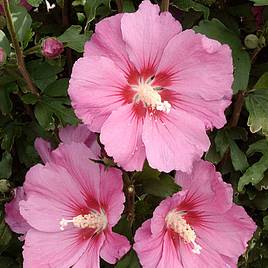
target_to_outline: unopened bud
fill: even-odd
[[[5,63],[6,59],[6,54],[4,49],[0,47],[0,65],[3,65]]]
[[[259,44],[259,40],[257,36],[254,34],[250,34],[246,36],[244,40],[244,42],[245,46],[249,49],[253,49],[257,48]]]
[[[45,39],[42,44],[42,52],[43,56],[49,59],[53,59],[59,57],[62,52],[64,51],[64,47],[63,43],[55,38],[51,37]]]
[[[11,186],[9,181],[5,179],[1,179],[0,182],[0,192],[3,193],[7,193],[11,190]]]

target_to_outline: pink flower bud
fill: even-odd
[[[63,43],[58,40],[55,38],[50,37],[46,39],[45,39],[42,44],[42,53],[44,57],[51,59],[56,58],[64,51],[64,47]]]
[[[0,65],[5,63],[6,58],[6,54],[3,48],[0,47]]]

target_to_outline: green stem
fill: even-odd
[[[18,68],[26,83],[29,89],[33,94],[38,95],[40,95],[39,94],[31,79],[29,74],[26,68],[24,60],[24,56],[21,48],[18,41],[11,14],[9,4],[9,0],[3,0],[3,4],[4,12],[6,18],[8,30],[10,34],[13,46],[15,50],[18,67]]]
[[[169,11],[169,2],[171,1],[167,0],[162,0],[161,5],[161,11],[164,12]]]
[[[123,0],[116,0],[117,7],[118,11],[118,13],[122,13],[123,11]]]

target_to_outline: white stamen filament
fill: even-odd
[[[60,229],[63,231],[68,224],[73,224],[74,227],[85,229],[83,228],[89,228],[96,229],[95,232],[97,233],[105,229],[108,223],[107,217],[106,216],[103,210],[99,211],[101,212],[95,211],[93,211],[88,214],[82,215],[81,214],[77,216],[72,218],[71,220],[67,220],[63,218],[60,222]]]
[[[196,238],[196,233],[186,221],[183,217],[184,213],[173,209],[167,215],[165,219],[167,226],[167,227],[171,229],[177,233],[183,238],[186,243],[191,243],[193,247],[192,252],[196,254],[200,254],[202,247],[195,242]]]
[[[138,85],[132,85],[132,89],[137,92],[135,96],[134,97],[134,101],[138,104],[141,100],[146,107],[151,107],[154,111],[154,109],[168,113],[169,113],[171,109],[171,104],[167,101],[163,101],[162,103],[161,95],[157,92],[162,89],[157,86],[152,86],[153,80],[150,78],[145,81],[141,78],[139,81]]]

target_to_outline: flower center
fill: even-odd
[[[60,229],[63,230],[69,224],[73,224],[74,227],[85,229],[83,228],[89,228],[96,229],[95,233],[97,233],[103,230],[107,227],[108,223],[107,217],[106,216],[102,208],[100,212],[94,210],[88,214],[82,215],[81,214],[77,216],[72,218],[71,220],[67,220],[63,218],[60,222]]]
[[[200,254],[201,249],[202,249],[200,245],[199,245],[195,242],[196,238],[196,233],[186,221],[183,216],[186,213],[179,211],[175,209],[171,210],[171,212],[170,210],[165,219],[167,227],[171,229],[177,233],[183,238],[186,243],[191,243],[193,247],[192,251],[196,254]]]
[[[134,97],[134,102],[139,103],[139,102],[143,102],[144,106],[152,108],[154,110],[162,111],[168,113],[169,113],[171,108],[171,104],[167,101],[162,101],[161,96],[159,93],[162,87],[152,86],[153,80],[152,78],[147,79],[145,82],[143,78],[140,78],[138,84],[139,85],[132,85],[132,89],[137,92]]]

